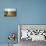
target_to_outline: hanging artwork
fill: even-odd
[[[4,11],[4,16],[16,16],[16,9],[12,8],[5,8]]]

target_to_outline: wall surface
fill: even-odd
[[[9,32],[16,32],[16,35],[18,31],[17,28],[17,24],[46,24],[46,0],[0,0],[0,44],[7,44],[8,43],[8,39],[7,39]],[[4,14],[4,8],[16,8],[17,10],[17,16],[15,17],[5,17]],[[16,38],[16,42],[17,44],[17,40]]]

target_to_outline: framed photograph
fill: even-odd
[[[5,8],[4,11],[4,16],[16,16],[16,9],[12,8]]]

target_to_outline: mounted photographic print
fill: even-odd
[[[16,16],[16,9],[12,8],[5,8],[4,11],[4,16]]]

